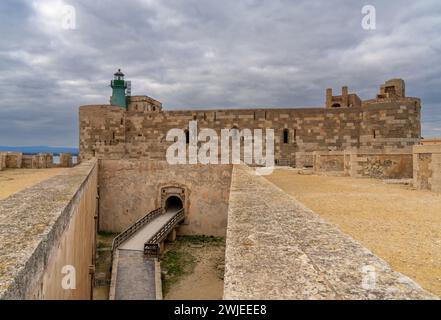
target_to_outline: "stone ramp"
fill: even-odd
[[[155,263],[155,259],[145,257],[143,251],[118,249],[118,257],[116,279],[114,300],[156,300]]]

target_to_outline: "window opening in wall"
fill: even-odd
[[[286,144],[289,142],[289,131],[288,129],[284,129],[283,132],[283,143]]]

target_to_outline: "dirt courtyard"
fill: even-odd
[[[61,173],[65,170],[69,170],[66,168],[51,168],[47,169],[6,169],[0,172],[0,200],[5,198],[28,187],[38,183],[51,177]]]
[[[441,297],[441,194],[427,191],[417,191],[406,185],[386,184],[382,180],[314,175],[299,175],[295,169],[276,169],[273,174],[265,177],[276,185],[330,222],[336,225],[345,233],[359,241],[374,253],[388,262],[394,270],[398,271],[412,278],[427,290]]]
[[[225,240],[221,238],[212,238],[200,236],[185,236],[178,237],[176,242],[168,245],[164,258],[161,262],[161,268],[166,274],[163,280],[163,291],[165,300],[221,300],[223,295],[223,280],[224,268]]]

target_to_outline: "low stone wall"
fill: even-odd
[[[313,152],[313,159],[314,163],[313,167],[315,172],[345,172],[348,170],[345,166],[345,152],[337,151],[331,151],[327,152]]]
[[[436,299],[436,297],[424,290],[409,278],[392,270],[387,263],[374,255],[370,251],[307,208],[264,178],[256,175],[252,169],[241,165],[235,165],[233,169],[229,202],[225,260],[224,299]]]
[[[351,169],[355,177],[369,177],[383,179],[401,179],[412,178],[413,174],[413,159],[411,153],[357,153],[351,161]]]
[[[295,155],[295,167],[298,168],[309,167],[313,167],[314,160],[313,156],[313,152],[296,152]]]
[[[412,178],[413,174],[413,161],[411,153],[391,152],[371,152],[356,150],[344,151],[314,152],[314,171],[318,173],[323,172],[327,173],[332,172],[339,172],[345,175],[355,177],[367,177],[383,179],[404,179]]]
[[[22,153],[14,152],[6,152],[6,160],[5,158],[6,163],[5,167],[8,168],[21,168],[22,166]]]
[[[57,167],[73,167],[72,155],[69,153],[59,153],[60,160],[60,164],[54,164],[53,159],[53,153],[40,153],[32,155],[29,155],[18,152],[2,152],[0,155],[0,170],[7,168],[18,168],[35,169],[39,169]]]
[[[90,299],[94,275],[90,273],[95,262],[95,248],[98,168],[96,160],[91,160],[75,167],[59,175],[28,188],[5,199],[0,202],[0,299]],[[64,277],[68,275],[72,276],[72,266],[75,270],[75,289],[63,289],[62,282]]]
[[[53,162],[53,155],[49,153],[40,153],[36,155],[23,155],[22,158],[22,164],[21,168],[33,169],[37,169],[50,168],[55,166]]]
[[[60,153],[59,155],[60,159],[60,163],[59,163],[58,167],[72,167],[73,165],[72,154],[68,153]]]
[[[441,192],[441,144],[429,144],[427,145],[417,145],[413,147],[413,185],[418,189],[424,189],[436,192]]]
[[[4,169],[5,167],[6,169],[6,154],[2,152],[0,152],[0,171]]]

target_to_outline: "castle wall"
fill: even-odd
[[[24,190],[0,201],[0,244],[0,299],[90,299],[92,286],[92,276],[89,272],[90,267],[95,264],[95,218],[97,207],[97,189],[98,167],[95,160],[81,164],[59,175]],[[64,266],[74,266],[76,290],[63,289],[62,280],[66,275],[63,271]]]
[[[82,161],[93,158],[96,154],[96,149],[106,151],[109,156],[111,154],[110,147],[115,146],[119,146],[121,150],[121,154],[119,157],[124,153],[125,131],[125,113],[123,109],[117,106],[101,105],[99,106],[86,106],[80,107],[79,116],[80,143],[79,147],[81,151],[79,156],[79,160]]]
[[[396,151],[397,149],[408,152],[412,152],[412,146],[420,141],[421,133],[421,124],[419,99],[404,98],[404,100],[398,101],[387,99],[368,101],[363,102],[363,111],[360,132],[360,148],[368,151],[375,150]]]
[[[225,236],[227,220],[228,201],[231,173],[231,165],[170,165],[164,161],[133,160],[99,160],[99,181],[100,191],[99,210],[100,214],[99,221],[99,229],[105,231],[120,232],[151,211],[161,206],[161,188],[169,186],[181,187],[185,189],[185,201],[184,205],[187,215],[185,222],[177,231],[181,234],[201,234],[217,236]]]
[[[436,192],[441,192],[441,144],[428,144],[426,145],[417,145],[413,147],[413,185],[418,189],[424,189]]]
[[[165,140],[167,132],[173,128],[187,129],[191,120],[198,120],[198,129],[214,128],[220,136],[220,129],[263,129],[270,128],[275,130],[275,159],[280,161],[285,160],[291,163],[312,163],[312,151],[334,151],[358,148],[362,150],[385,150],[411,152],[412,145],[419,142],[421,134],[419,100],[412,97],[392,100],[383,99],[365,102],[362,107],[338,108],[269,109],[189,111],[133,112],[110,106],[80,106],[80,155],[85,159],[95,156],[108,159],[141,158],[164,160],[167,147],[172,143]],[[288,130],[288,142],[284,143],[283,138],[284,130]],[[304,161],[297,154],[305,156]]]

